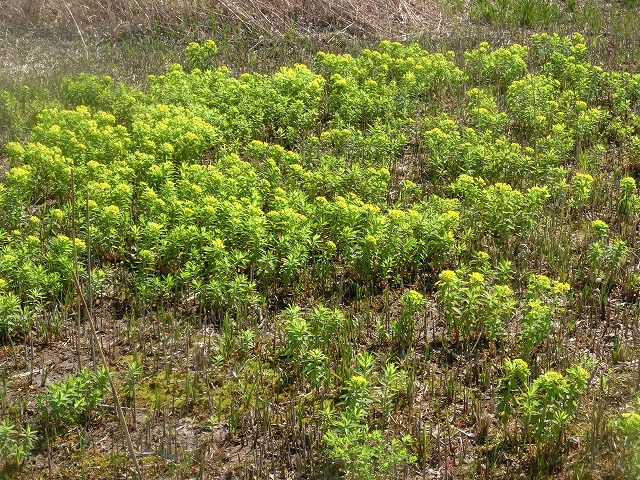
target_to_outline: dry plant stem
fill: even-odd
[[[101,345],[100,345],[93,319],[85,300],[79,280],[76,272],[73,273],[75,289],[81,301],[81,305],[88,320],[92,337],[99,353],[101,363],[106,372],[113,395],[117,413],[125,435],[125,439],[129,455],[136,471],[137,479],[144,480],[143,474],[139,464],[122,408],[115,384],[113,380]]]
[[[171,2],[159,2],[155,0],[86,1],[70,0],[46,0],[32,1],[8,0],[0,3],[0,25],[39,28],[46,20],[47,28],[54,27],[73,30],[78,33],[87,54],[87,40],[97,33],[102,34],[131,28],[151,31],[159,25],[177,33],[183,32],[185,27],[189,30],[202,28],[206,30],[212,19],[217,23],[240,25],[250,33],[280,36],[288,32],[320,34],[344,32],[358,36],[373,35],[377,37],[406,38],[411,32],[418,33],[428,26],[435,31],[439,31],[443,16],[442,7],[434,0],[374,0],[363,5],[353,0],[242,0],[195,1],[179,0]]]
[[[76,225],[75,220],[76,216],[75,193],[75,176],[73,168],[71,174],[71,197],[72,207],[71,230],[71,237],[73,240],[73,255],[74,277],[78,277],[78,266],[77,249],[75,243],[76,235]],[[80,316],[76,315],[76,340],[75,344],[76,348],[76,353],[78,365],[78,371],[82,370],[82,364],[80,348],[81,331]]]
[[[88,48],[81,30],[67,2],[63,0],[63,3],[71,18],[76,28],[84,48],[86,57],[89,58],[89,55]]]

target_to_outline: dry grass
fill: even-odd
[[[352,0],[115,0],[2,0],[0,4],[0,25],[10,29],[38,29],[101,34],[140,33],[150,29],[166,29],[183,32],[187,29],[214,30],[222,26],[239,25],[253,33],[280,35],[293,31],[303,34],[318,34],[342,32],[357,36],[384,36],[398,38],[427,29],[432,32],[445,31],[446,21],[435,0],[378,0],[367,2]]]

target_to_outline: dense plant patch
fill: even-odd
[[[61,105],[41,110],[26,140],[4,145],[11,164],[0,186],[0,342],[25,346],[35,334],[50,342],[61,334],[55,325],[70,316],[85,323],[83,302],[121,313],[131,325],[172,325],[174,341],[200,342],[208,330],[207,355],[186,352],[187,370],[158,367],[157,352],[136,346],[126,369],[110,368],[136,425],[136,405],[160,410],[165,397],[179,398],[183,413],[201,417],[252,444],[276,440],[297,455],[298,463],[283,455],[236,466],[263,479],[270,471],[294,470],[311,478],[395,478],[399,471],[417,475],[436,469],[456,477],[512,478],[517,469],[539,477],[562,467],[572,471],[623,453],[620,475],[637,473],[637,412],[622,414],[612,401],[632,401],[633,369],[625,362],[637,352],[640,279],[637,238],[640,203],[636,182],[640,169],[640,74],[605,70],[589,62],[583,37],[538,34],[528,44],[493,49],[487,42],[462,54],[428,52],[416,44],[384,42],[355,56],[319,53],[313,65],[286,66],[271,74],[236,74],[216,63],[216,43],[189,44],[186,65],[171,65],[164,75],[150,76],[144,90],[117,83],[110,78],[79,75],[65,81]],[[15,408],[0,426],[0,449],[6,462],[20,464],[69,429],[92,429],[105,416],[108,370],[84,371],[47,385],[30,411]],[[595,421],[600,407],[611,422]],[[582,447],[597,440],[600,449]],[[157,388],[163,377],[168,391]]]

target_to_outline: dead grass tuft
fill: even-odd
[[[351,0],[90,0],[0,0],[0,25],[7,29],[66,30],[70,32],[80,32],[112,35],[138,33],[153,29],[167,29],[173,31],[214,30],[220,26],[237,25],[257,34],[282,35],[293,31],[304,35],[342,32],[357,37],[372,36],[392,38],[405,38],[412,33],[428,30],[433,33],[445,31],[446,23],[436,0],[374,0],[367,2]]]

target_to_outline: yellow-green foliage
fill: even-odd
[[[477,415],[482,401],[497,401],[506,439],[536,445],[539,453],[559,453],[586,388],[586,371],[576,365],[558,373],[579,354],[582,342],[565,342],[565,336],[591,334],[593,324],[603,329],[619,309],[624,326],[606,331],[630,332],[637,275],[637,167],[640,148],[640,74],[605,70],[589,62],[584,37],[541,34],[523,44],[495,48],[485,42],[463,54],[429,52],[418,45],[385,41],[356,55],[318,53],[312,65],[295,64],[267,73],[236,74],[218,63],[216,43],[188,44],[185,65],[171,64],[163,75],[149,76],[144,89],[120,85],[111,78],[82,75],[66,80],[60,106],[41,110],[27,139],[3,146],[10,163],[0,185],[0,342],[15,343],[56,314],[79,308],[74,276],[105,304],[123,302],[131,318],[169,311],[192,325],[211,325],[216,351],[201,363],[216,369],[204,384],[199,371],[141,374],[142,365],[132,361],[124,378],[127,399],[151,409],[179,397],[179,406],[213,406],[232,431],[245,423],[277,428],[283,411],[297,419],[296,429],[318,428],[312,451],[321,444],[335,474],[350,478],[392,478],[420,454],[424,473],[430,463],[425,432],[445,432],[424,423],[455,414],[455,431],[467,434],[464,415]],[[40,403],[59,427],[87,422],[103,395],[95,379],[86,372],[49,386]],[[444,403],[416,424],[406,421],[443,391]],[[628,439],[634,426],[632,414],[619,419],[620,435]],[[506,360],[500,382],[495,382],[495,353]],[[527,12],[512,12],[516,23],[528,25]],[[477,474],[490,463],[503,457],[497,454],[478,463]],[[494,2],[485,1],[486,14],[497,15]],[[271,396],[291,404],[267,407]],[[444,379],[432,382],[427,366]],[[418,448],[407,433],[423,436]],[[9,445],[17,437],[7,422]],[[598,343],[594,356],[608,348]],[[463,402],[452,401],[463,390]]]

